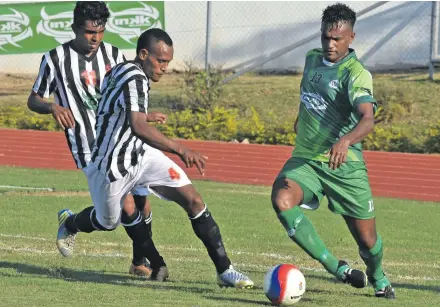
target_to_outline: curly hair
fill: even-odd
[[[138,55],[141,49],[147,49],[150,53],[151,51],[153,46],[157,43],[161,41],[162,41],[167,45],[171,47],[172,45],[173,47],[173,42],[169,35],[163,30],[158,28],[151,28],[142,33],[139,38],[137,44],[136,52]]]
[[[86,21],[89,20],[93,22],[93,26],[97,27],[105,25],[110,14],[107,5],[102,1],[77,1],[74,11],[74,16],[73,21],[76,26],[80,27],[84,26]]]
[[[353,29],[356,19],[356,14],[351,8],[344,4],[338,3],[327,7],[323,12],[322,17],[322,22],[326,24],[336,24],[341,22],[345,23],[349,23]]]

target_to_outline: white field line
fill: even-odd
[[[41,255],[51,255],[58,254],[58,251],[52,250],[51,251],[32,248],[22,248],[4,247],[0,247],[0,251],[15,252],[23,252],[36,254]],[[130,258],[132,254],[118,253],[92,253],[83,251],[76,253],[82,256],[97,258]],[[419,276],[409,276],[389,274],[387,275],[394,278],[393,279],[405,280],[420,281],[440,281],[440,278],[435,277]],[[237,267],[244,268],[266,270],[269,268],[267,266],[254,264],[240,263],[234,263]],[[172,262],[198,263],[202,262],[198,259],[192,258],[172,258]],[[301,266],[301,271],[322,272],[326,272],[326,270],[317,268]]]
[[[116,252],[98,253],[81,251],[77,251],[76,254],[81,256],[99,258],[126,258],[130,259],[132,255],[127,253]],[[25,252],[34,254],[45,255],[43,254],[52,255],[59,254],[59,251],[23,247],[25,248],[4,247],[0,246],[0,251],[15,252]],[[242,254],[257,257],[262,257],[271,258],[279,260],[293,260],[294,257],[286,255],[282,255],[274,253],[257,253],[238,251],[231,250],[227,253],[238,255]],[[389,273],[388,275],[395,279],[419,281],[440,281],[440,277],[416,276],[395,275]],[[421,266],[433,268],[440,268],[440,266],[436,264],[418,264],[391,262],[387,262],[385,266],[403,266],[413,268],[417,268]],[[164,250],[180,250],[201,252],[205,252],[205,249],[192,247],[186,248],[163,246],[159,246],[159,249]],[[20,235],[10,235],[0,233],[0,237],[19,238],[43,241],[53,241],[46,238],[38,237],[32,237]],[[269,266],[256,264],[240,263],[234,263],[239,267],[252,269],[267,270]],[[181,262],[201,263],[200,259],[187,257],[189,258],[171,258],[173,259],[170,261]],[[311,267],[301,266],[301,270],[315,272],[326,272],[326,269]],[[94,245],[111,246],[119,246],[121,245],[108,242],[93,242]]]
[[[236,250],[227,250],[228,254],[249,256],[261,259],[268,258],[279,260],[294,261],[299,259],[291,255],[285,255],[277,253],[259,253]],[[408,264],[407,262],[385,261],[385,266],[396,267],[415,267],[417,268],[426,267],[434,269],[440,269],[440,263],[416,263]],[[85,239],[81,236],[81,243],[89,244],[93,246],[116,247],[125,247],[129,248],[131,245],[127,239],[127,243],[119,243],[91,240]],[[41,237],[21,235],[19,234],[10,234],[0,233],[0,237],[9,238],[14,238],[37,241],[53,242],[55,247],[55,238],[51,239]],[[190,247],[183,247],[164,245],[157,245],[159,250],[176,251],[201,252],[205,252],[205,249],[198,247],[188,246]],[[351,259],[346,259],[346,261],[354,263],[359,260]]]
[[[53,192],[53,190],[52,188],[48,188],[30,187],[15,186],[5,185],[0,185],[0,188],[13,189],[30,190],[37,190]]]

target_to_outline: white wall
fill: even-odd
[[[213,65],[221,65],[226,68],[244,68],[247,62],[267,55],[319,31],[322,10],[332,2],[247,2],[240,1],[222,2],[214,2],[212,4],[212,42],[211,57]],[[356,38],[352,46],[370,69],[393,68],[405,66],[426,66],[429,61],[430,48],[431,2],[389,2],[360,18],[355,26]],[[175,48],[175,58],[170,68],[181,69],[186,61],[191,61],[199,67],[204,67],[207,2],[186,2],[165,2],[165,19],[166,29],[174,40]],[[294,70],[301,69],[304,55],[309,49],[320,46],[320,40],[316,39],[309,43],[265,64],[261,69],[268,70]],[[36,73],[42,54],[26,54],[20,55],[0,56],[0,72]],[[377,2],[347,2],[356,12],[368,7]],[[123,50],[129,59],[134,57],[134,50]]]

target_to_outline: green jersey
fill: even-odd
[[[351,48],[349,54],[336,64],[324,61],[322,49],[313,49],[307,53],[303,76],[301,82],[300,97],[301,101],[298,118],[296,144],[292,156],[325,162],[329,161],[328,153],[332,146],[344,135],[348,133],[355,127],[359,120],[356,109],[359,104],[371,102],[376,110],[376,102],[373,96],[372,76],[358,59]],[[363,161],[361,142],[349,147],[347,161]]]

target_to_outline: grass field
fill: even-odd
[[[291,242],[272,211],[269,200],[270,187],[223,184],[211,182],[194,182],[221,228],[226,247],[234,264],[252,277],[257,288],[249,290],[221,289],[216,285],[214,269],[202,245],[194,235],[184,212],[177,205],[152,198],[154,215],[153,228],[155,242],[170,267],[170,280],[165,283],[154,283],[132,278],[127,273],[131,255],[131,243],[122,228],[106,233],[80,234],[77,238],[75,256],[68,259],[60,257],[55,245],[57,224],[56,214],[59,209],[67,207],[77,211],[91,204],[84,175],[78,171],[58,171],[0,167],[0,186],[53,187],[54,192],[0,188],[0,306],[270,306],[262,291],[263,277],[268,268],[278,263],[294,263],[301,268],[306,278],[307,288],[305,295],[297,306],[440,306],[440,262],[439,258],[440,204],[379,198],[374,201],[378,212],[377,223],[385,243],[385,268],[396,290],[397,300],[387,301],[374,298],[372,288],[358,290],[338,282]],[[354,242],[340,217],[333,215],[324,207],[315,212],[307,212],[329,249],[356,267],[364,269]]]

